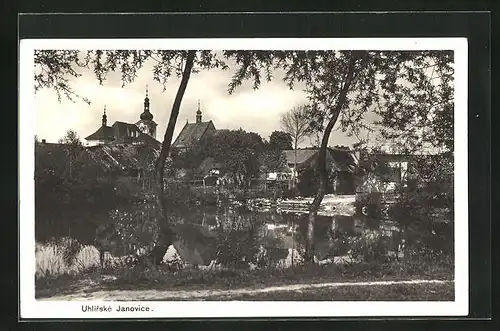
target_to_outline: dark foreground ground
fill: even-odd
[[[47,300],[110,300],[114,301],[157,300],[333,300],[360,300],[447,301],[454,300],[453,268],[449,265],[397,265],[391,262],[391,265],[375,265],[365,264],[349,266],[319,266],[297,267],[284,270],[257,270],[253,271],[221,270],[216,271],[186,270],[174,273],[161,269],[141,271],[138,275],[126,270],[100,271],[75,276],[36,280],[36,299]]]

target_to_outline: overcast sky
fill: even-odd
[[[117,121],[136,123],[143,109],[146,85],[148,85],[151,104],[150,108],[156,123],[158,123],[156,140],[163,141],[163,137],[170,114],[171,108],[180,80],[172,76],[164,93],[162,85],[152,79],[152,63],[146,63],[145,67],[140,70],[134,82],[122,88],[119,73],[111,73],[103,85],[99,85],[92,72],[79,69],[83,76],[71,81],[75,91],[91,101],[91,106],[79,100],[72,102],[63,98],[59,103],[56,92],[49,89],[40,90],[35,94],[36,116],[36,133],[39,139],[45,139],[49,142],[57,142],[69,128],[75,130],[82,139],[91,134],[100,127],[104,104],[107,110],[108,126]],[[187,121],[194,122],[198,99],[200,99],[203,121],[212,120],[217,129],[242,129],[259,133],[266,140],[274,130],[280,130],[280,116],[296,105],[306,102],[305,95],[299,88],[292,91],[281,81],[282,73],[276,72],[273,82],[261,84],[260,89],[253,91],[251,82],[246,83],[235,91],[233,95],[227,94],[227,85],[233,72],[229,71],[213,70],[191,75],[182,103],[174,135],[174,140]],[[348,137],[340,131],[334,131],[331,136],[330,145],[350,145],[358,140]],[[304,141],[301,147],[310,146],[311,141]]]

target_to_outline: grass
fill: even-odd
[[[330,288],[321,288],[307,289],[299,291],[289,291],[247,294],[232,296],[229,298],[225,296],[213,297],[209,300],[262,301],[382,301],[454,301],[454,283],[446,283],[444,284],[407,284],[385,285],[360,286],[352,287],[350,286]]]
[[[93,246],[78,246],[69,238],[56,242],[36,245],[36,263],[35,286],[36,297],[48,297],[60,294],[68,294],[86,288],[90,291],[101,290],[180,290],[254,288],[293,284],[304,284],[337,282],[430,279],[452,280],[454,276],[454,265],[452,257],[440,256],[418,256],[414,260],[406,259],[401,261],[391,260],[384,262],[361,263],[344,265],[340,264],[296,266],[284,269],[270,268],[251,270],[230,269],[226,270],[209,270],[187,269],[174,271],[166,265],[156,268],[147,267],[141,264],[133,268],[119,262],[103,269],[99,265],[99,251]],[[315,300],[331,297],[363,298],[386,296],[389,287],[371,287],[359,290],[337,288],[333,289],[312,289],[300,292],[280,293],[284,298],[303,296]],[[433,297],[434,293],[424,291],[420,293],[417,285],[406,285],[395,290],[399,296],[418,297],[419,292],[424,298]],[[265,300],[266,295],[259,295],[258,300]],[[441,289],[437,290],[437,296],[443,296]],[[432,288],[427,283],[424,288]],[[271,294],[275,299],[276,294]]]
[[[428,261],[424,263],[412,262],[414,263],[393,261],[385,263],[364,263],[349,265],[320,265],[297,266],[285,269],[227,270],[206,271],[194,269],[186,269],[174,272],[165,267],[155,268],[139,268],[133,269],[118,265],[114,268],[103,270],[89,268],[79,274],[65,273],[57,277],[45,277],[36,280],[36,298],[73,293],[88,287],[88,292],[100,290],[196,290],[224,290],[242,288],[250,288],[255,289],[281,285],[338,282],[430,279],[453,280],[453,264],[448,261]],[[453,295],[452,287],[440,288],[444,285],[424,284],[424,291],[418,290],[421,286],[412,284],[401,287],[381,286],[358,288],[311,289],[299,292],[287,292],[260,294],[251,300],[266,300],[270,296],[275,300],[315,300],[329,300],[333,297],[338,298],[358,298],[358,300],[369,298],[391,298],[393,290],[396,297],[412,298],[417,297],[421,300],[432,300],[429,298],[448,298]],[[243,295],[240,299],[244,300],[247,296]],[[230,299],[238,301],[238,297]]]

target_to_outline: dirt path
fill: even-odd
[[[80,290],[74,293],[65,295],[59,295],[46,298],[36,299],[39,300],[63,301],[76,300],[96,300],[119,301],[150,301],[163,300],[167,301],[172,300],[206,300],[212,298],[216,298],[219,300],[229,297],[245,295],[253,295],[272,292],[304,291],[321,288],[352,287],[357,286],[380,286],[403,285],[432,284],[449,284],[455,282],[452,280],[409,280],[407,281],[385,281],[363,282],[341,282],[327,283],[305,284],[275,286],[264,288],[245,288],[229,290],[213,289],[215,290],[178,290],[174,291],[170,290],[114,290],[104,291],[102,290],[90,292],[89,288]]]

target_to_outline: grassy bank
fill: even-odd
[[[328,288],[315,288],[300,290],[261,293],[226,296],[213,296],[209,300],[229,300],[252,301],[398,301],[402,300],[407,301],[454,301],[454,282],[442,284],[406,284],[384,285],[351,286]]]
[[[36,297],[40,298],[73,293],[80,290],[84,292],[121,290],[130,291],[153,290],[178,290],[193,291],[210,289],[215,290],[225,290],[243,288],[257,289],[272,286],[277,286],[297,284],[318,284],[332,282],[350,282],[400,280],[429,279],[453,280],[453,267],[447,263],[412,263],[394,261],[390,263],[376,264],[362,263],[350,265],[300,266],[284,269],[230,270],[216,270],[212,271],[193,269],[186,269],[174,273],[166,267],[154,269],[131,270],[124,268],[117,268],[104,270],[94,269],[89,269],[80,273],[64,274],[57,277],[41,277],[36,280]],[[365,295],[376,298],[383,297],[388,299],[394,290],[398,293],[397,297],[407,300],[407,295],[412,298],[421,293],[423,301],[434,295],[433,290],[440,296],[443,291],[447,293],[447,297],[454,292],[447,287],[439,289],[423,285],[428,291],[420,291],[416,285],[404,285],[403,288],[390,289],[390,286],[378,289],[370,288],[357,290],[349,289],[314,289],[302,292],[292,293],[281,293],[283,299],[302,296],[308,300],[321,300],[335,294],[341,297],[358,297],[363,299]],[[255,300],[266,300],[266,295],[259,295]]]

